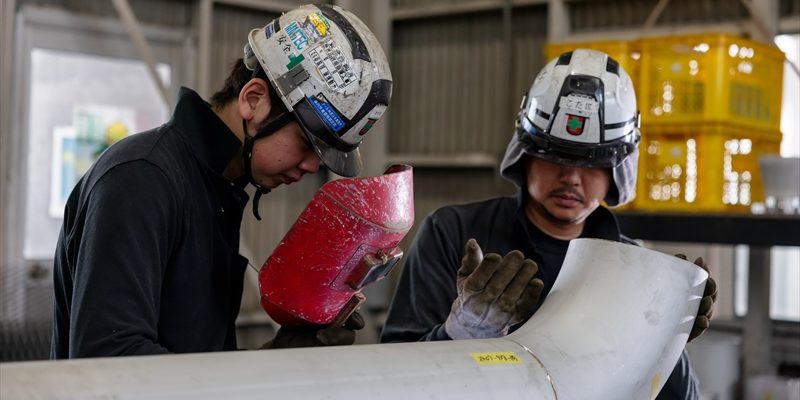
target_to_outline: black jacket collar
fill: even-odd
[[[194,91],[181,86],[176,107],[170,123],[192,148],[195,155],[202,165],[221,175],[229,163],[238,153],[241,147],[241,142],[236,136],[205,101]]]

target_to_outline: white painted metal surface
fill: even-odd
[[[480,340],[393,344],[307,349],[297,349],[14,363],[0,365],[0,399],[217,399],[279,398],[284,399],[496,399],[646,399],[654,396],[671,372],[683,348],[697,310],[707,274],[690,263],[668,255],[628,245],[591,239],[573,240],[560,275],[544,305],[526,325],[507,338]]]
[[[526,325],[508,338],[528,347],[547,369],[560,399],[649,399],[654,397],[671,373],[685,345],[696,315],[708,275],[704,270],[673,256],[634,246],[592,239],[579,239],[572,241],[561,271],[555,285],[542,306]]]

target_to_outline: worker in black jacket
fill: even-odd
[[[250,31],[242,59],[236,62],[222,89],[213,95],[209,105],[194,91],[182,88],[172,119],[161,127],[126,138],[106,150],[74,188],[66,204],[64,220],[55,255],[55,311],[51,358],[64,358],[218,351],[237,349],[234,322],[238,314],[247,260],[238,253],[241,221],[248,196],[244,190],[248,183],[257,188],[252,210],[258,219],[258,197],[279,185],[291,183],[317,171],[321,163],[342,176],[356,176],[362,168],[358,147],[363,136],[388,106],[392,84],[387,59],[372,32],[351,13],[335,6],[300,6],[261,28]],[[356,313],[343,327],[282,329],[265,347],[285,347],[351,344],[363,322]]]
[[[552,288],[564,260],[569,241],[576,238],[597,238],[630,243],[620,232],[614,216],[601,202],[614,206],[628,202],[634,195],[638,156],[639,124],[635,96],[630,78],[614,60],[603,53],[587,50],[577,50],[562,55],[545,66],[536,78],[522,105],[515,130],[501,165],[501,174],[520,188],[517,196],[496,198],[470,204],[444,207],[426,217],[411,246],[381,337],[382,342],[423,341],[501,337],[518,328],[536,311]],[[697,381],[684,352],[657,399],[694,399],[698,397]],[[689,340],[708,328],[716,293],[716,284],[710,278]],[[705,268],[702,259],[695,262]]]

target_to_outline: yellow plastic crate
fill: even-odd
[[[641,57],[639,65],[640,76],[637,91],[644,124],[665,123],[714,122],[730,123],[769,130],[778,130],[780,126],[783,66],[784,54],[774,47],[726,34],[703,34],[649,38],[640,40]]]
[[[643,127],[638,173],[637,196],[630,208],[639,210],[687,212],[750,212],[751,203],[763,201],[764,195],[757,159],[764,154],[780,154],[781,131],[761,130],[720,123],[702,124],[650,125]]]

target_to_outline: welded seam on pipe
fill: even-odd
[[[555,385],[552,379],[549,371],[542,361],[533,353],[533,351],[526,346],[513,340],[509,340],[518,345],[526,352],[534,358],[539,364],[544,371],[546,375],[547,380],[550,385],[554,395],[555,399],[558,400],[558,395],[556,390]]]

